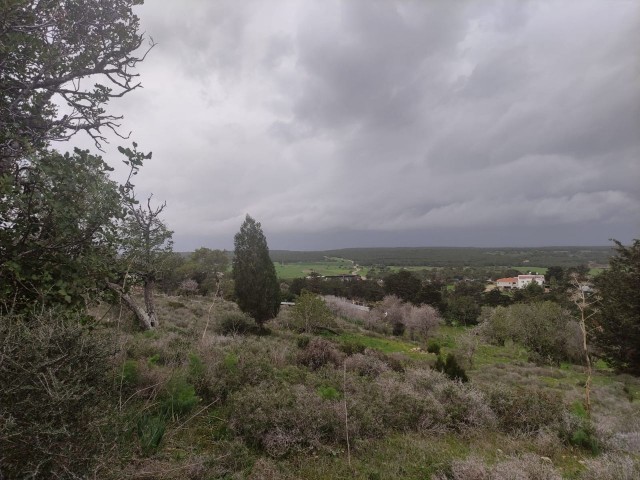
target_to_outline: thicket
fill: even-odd
[[[370,311],[365,318],[365,327],[376,332],[398,336],[405,335],[413,340],[421,340],[426,341],[435,334],[442,320],[437,310],[429,305],[416,306],[406,302],[395,296],[387,296]]]
[[[487,340],[498,345],[504,345],[508,339],[523,345],[530,353],[531,360],[540,363],[558,364],[561,360],[580,361],[581,357],[581,340],[579,327],[570,312],[555,303],[547,301],[529,304],[517,304],[506,307],[497,307],[493,309],[485,309],[479,331]]]
[[[0,323],[0,476],[7,478],[71,478],[82,477],[98,458],[109,450],[116,440],[118,427],[114,387],[111,366],[113,351],[112,340],[97,329],[87,327],[98,327],[85,316],[52,310],[47,312],[25,316],[3,316]],[[133,374],[127,376],[133,381]]]

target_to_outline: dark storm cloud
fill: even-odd
[[[263,222],[273,247],[316,248],[355,245],[475,245],[603,243],[611,236],[629,240],[640,228],[640,78],[637,49],[640,40],[640,4],[634,1],[428,2],[354,0],[249,2],[189,0],[184,2],[150,2],[138,11],[145,29],[158,43],[141,70],[145,88],[113,106],[125,113],[125,126],[143,146],[155,152],[141,176],[139,186],[168,201],[167,220],[176,233],[177,246],[228,245],[247,211]]]

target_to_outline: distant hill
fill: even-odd
[[[511,248],[428,247],[372,248],[351,248],[321,251],[305,251],[271,250],[270,255],[274,262],[286,263],[323,261],[328,257],[337,257],[352,260],[361,265],[430,266],[438,267],[453,266],[549,266],[554,265],[566,267],[587,264],[591,266],[606,265],[613,251],[609,246],[580,247],[561,246],[557,247]]]

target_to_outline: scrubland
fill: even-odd
[[[13,435],[18,449],[3,453],[5,463],[13,459],[16,470],[48,469],[60,478],[73,478],[72,473],[91,464],[92,478],[173,479],[330,479],[426,479],[627,479],[640,478],[640,380],[615,373],[598,363],[592,389],[593,410],[590,419],[582,404],[585,376],[581,366],[564,362],[553,366],[530,363],[531,353],[510,340],[495,346],[470,329],[428,323],[428,329],[396,332],[362,314],[340,307],[322,328],[303,328],[287,308],[262,331],[232,303],[200,297],[158,297],[159,329],[140,333],[126,311],[109,305],[95,307],[92,334],[80,328],[74,341],[55,332],[61,328],[73,329],[75,320],[60,321],[58,327],[49,319],[29,332],[29,349],[4,352],[3,374],[11,376],[13,391],[2,394],[16,402],[13,418],[3,417],[3,435]],[[455,352],[470,381],[463,383],[433,369],[438,357]],[[63,355],[76,357],[71,371],[55,372],[56,359]],[[13,369],[6,363],[9,352],[20,365],[31,365],[33,372]],[[4,335],[24,335],[28,332],[4,325]],[[84,435],[67,435],[82,423]],[[33,351],[42,351],[41,358],[21,358]],[[55,449],[57,456],[38,466]],[[56,338],[65,338],[65,345],[58,345]],[[43,398],[28,396],[39,390]],[[74,384],[90,391],[75,391]]]

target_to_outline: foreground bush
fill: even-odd
[[[101,451],[111,446],[108,426],[113,408],[110,402],[109,362],[110,352],[109,344],[80,323],[85,319],[76,316],[68,318],[56,316],[54,312],[26,318],[2,317],[0,324],[0,478],[70,478],[83,477]]]
[[[457,460],[453,461],[449,472],[440,474],[436,476],[436,480],[511,480],[515,479],[530,480],[561,480],[561,475],[555,470],[553,466],[536,455],[532,454],[526,454],[519,457],[513,457],[507,458],[491,466],[486,465],[480,459],[473,457],[463,460]]]
[[[490,406],[497,416],[500,428],[509,433],[535,434],[545,428],[558,426],[562,419],[565,409],[561,397],[553,392],[527,387],[511,387],[503,385],[499,385],[488,389],[487,398]]]

